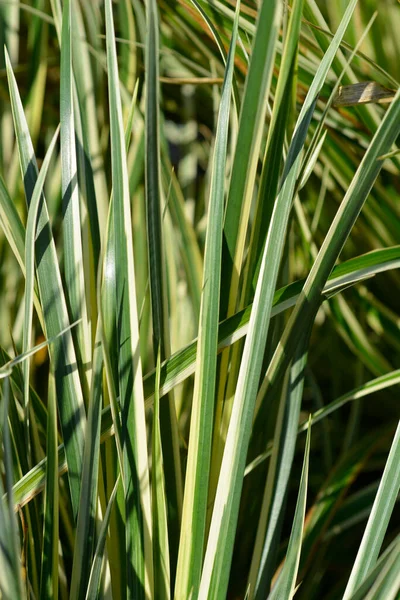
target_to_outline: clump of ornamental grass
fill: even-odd
[[[2,37],[0,119],[0,314],[0,439],[0,589],[2,598],[145,598],[186,600],[324,598],[355,600],[399,597],[399,518],[395,510],[400,484],[400,439],[396,386],[399,382],[400,339],[397,300],[400,290],[399,154],[396,145],[400,134],[399,11],[389,0],[376,3],[263,0],[257,4],[198,0],[171,2],[49,0],[26,4],[0,3],[0,31]]]

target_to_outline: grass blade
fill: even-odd
[[[23,337],[23,354],[29,352],[31,346],[33,306],[35,275],[35,245],[37,218],[45,180],[58,136],[59,130],[57,129],[46,155],[33,192],[31,201],[28,212],[28,217],[26,231],[25,254],[26,283],[25,290],[24,324]],[[30,460],[29,404],[30,390],[29,383],[30,363],[29,358],[23,363],[24,389],[24,410],[25,440],[27,451],[29,462]]]
[[[156,384],[154,398],[153,433],[152,450],[153,463],[152,470],[152,497],[153,519],[153,533],[154,537],[153,550],[153,554],[155,579],[154,584],[155,596],[161,600],[169,600],[171,596],[170,583],[170,568],[167,515],[166,494],[163,465],[163,461],[160,426],[160,398],[159,394],[160,382],[160,354],[158,354],[156,370]]]
[[[145,120],[146,132],[145,140],[146,168],[147,230],[148,236],[150,283],[150,292],[152,307],[153,331],[153,350],[156,358],[159,347],[161,350],[161,358],[165,358],[165,344],[164,335],[165,331],[164,318],[165,309],[164,305],[165,299],[163,291],[163,281],[164,277],[162,263],[161,191],[160,186],[160,163],[159,114],[159,44],[157,4],[152,0],[147,4],[147,27],[148,31],[146,51],[146,83],[147,87],[146,102],[146,116]]]
[[[395,536],[397,537],[392,541],[379,558],[374,568],[370,570],[366,578],[364,578],[363,582],[352,595],[350,600],[364,600],[368,591],[386,568],[388,564],[393,565],[400,554],[399,536]]]
[[[212,21],[199,3],[195,0],[190,0],[193,5],[198,12],[204,20],[208,27],[217,45],[225,66],[227,61],[227,57],[224,45],[222,40],[218,32],[218,30],[214,25]],[[232,84],[235,106],[238,113],[240,106],[240,97],[236,79],[233,77]]]
[[[268,593],[273,572],[281,526],[282,508],[287,491],[294,456],[303,390],[307,355],[308,338],[306,334],[289,370],[287,393],[284,392],[285,404],[281,401],[279,411],[283,418],[278,417],[275,428],[272,457],[264,493],[264,498],[253,558],[249,581],[253,583],[254,595],[256,599],[265,598]],[[282,589],[278,588],[281,597],[291,597],[282,593]],[[277,590],[274,598],[280,597]],[[311,431],[311,423],[308,430]]]
[[[235,307],[241,308],[248,303],[254,275],[254,271],[258,271],[257,264],[261,257],[263,244],[268,228],[277,191],[283,152],[284,139],[287,132],[291,113],[292,96],[296,81],[295,76],[303,0],[297,0],[293,4],[283,50],[272,112],[269,125],[260,183],[246,264],[243,287],[239,304],[238,299],[239,271],[243,256],[246,227],[242,226],[235,253],[235,273],[229,293],[228,314],[233,314]],[[229,370],[228,384],[224,379],[228,371],[228,352],[223,353],[220,371],[218,400],[213,453],[213,474],[214,494],[222,457],[233,394],[236,383],[240,363],[241,345],[239,344],[232,352]],[[241,219],[247,218],[242,215]]]
[[[108,503],[106,511],[99,534],[87,588],[86,600],[96,600],[99,596],[99,592],[101,580],[102,565],[104,558],[104,551],[108,527],[111,513],[117,493],[118,487],[120,483],[120,478],[118,477]]]
[[[60,92],[61,146],[62,199],[64,217],[63,221],[66,294],[70,317],[73,322],[79,318],[83,320],[74,331],[75,349],[82,378],[84,395],[87,397],[88,381],[90,374],[90,358],[91,354],[86,305],[85,283],[83,267],[80,203],[79,197],[73,102],[73,86],[71,32],[71,7],[70,0],[65,0],[63,8],[61,43]]]
[[[302,538],[305,514],[308,476],[310,445],[311,427],[309,422],[304,459],[302,472],[293,524],[284,565],[277,581],[271,593],[268,597],[269,600],[277,600],[283,598],[291,599],[294,595],[297,575],[300,559],[300,555]]]
[[[85,599],[90,573],[91,558],[93,554],[95,541],[96,512],[98,497],[98,482],[102,394],[102,379],[103,357],[101,342],[100,326],[99,326],[95,342],[92,377],[86,430],[82,477],[81,493],[76,532],[70,594],[70,598]]]
[[[43,537],[42,562],[40,585],[40,598],[44,600],[48,598],[58,599],[58,591],[59,519],[59,503],[58,458],[57,445],[58,441],[57,422],[57,409],[55,393],[55,383],[53,375],[51,373],[50,382],[48,404],[47,431],[47,441],[46,450],[48,458],[46,466],[46,479],[44,505],[45,509]]]
[[[3,458],[5,470],[5,478],[7,498],[3,494],[3,477],[0,478],[0,492],[2,496],[0,506],[0,564],[1,568],[0,573],[0,589],[5,598],[14,598],[17,600],[22,600],[23,596],[23,586],[21,576],[21,564],[19,556],[20,548],[18,525],[17,524],[13,508],[12,475],[12,454],[8,418],[8,413],[10,390],[10,385],[9,378],[5,377],[3,385],[3,402],[1,422],[1,441],[3,448]]]
[[[108,206],[108,193],[102,151],[100,142],[99,125],[96,112],[96,99],[95,94],[97,82],[95,69],[91,66],[90,55],[90,43],[84,26],[81,5],[75,0],[69,0],[73,2],[71,6],[72,10],[73,67],[80,112],[82,124],[83,137],[82,142],[85,159],[85,175],[88,181],[87,204],[90,217],[90,229],[95,269],[97,274],[97,263],[100,253],[102,237],[106,229],[106,222]],[[88,160],[90,155],[90,165]]]
[[[197,345],[197,362],[191,421],[182,523],[177,572],[175,595],[176,599],[197,597],[202,566],[211,450],[214,399],[216,380],[218,329],[221,278],[220,268],[222,253],[222,243],[226,158],[234,60],[240,5],[238,2],[227,63],[218,118],[210,187],[210,210],[207,229],[199,329]]]
[[[165,360],[170,354],[169,330],[167,325],[169,316],[165,279],[164,266],[165,257],[163,249],[161,191],[160,139],[159,130],[159,110],[160,105],[159,80],[159,30],[157,1],[149,0],[147,4],[146,71],[145,151],[146,208],[148,256],[149,260],[149,281],[153,330],[153,355],[156,362],[158,350],[161,354],[161,360]],[[174,400],[172,392],[160,408],[161,440],[162,438],[166,490],[168,501],[168,511],[170,523],[170,535],[171,557],[176,560],[182,505],[182,475],[180,459],[178,427]]]
[[[394,553],[393,559],[386,564],[380,573],[370,591],[365,598],[365,600],[394,600],[398,597],[398,593],[400,589],[400,552]]]
[[[257,198],[256,216],[249,249],[250,257],[248,261],[248,269],[246,287],[249,288],[259,270],[259,264],[261,260],[263,246],[268,229],[277,192],[283,154],[285,136],[288,132],[288,128],[291,117],[291,108],[293,88],[296,82],[295,77],[297,66],[298,47],[301,25],[301,19],[303,8],[303,1],[293,2],[280,65],[279,74],[268,132],[259,192]],[[246,289],[247,297],[250,289]]]
[[[386,531],[400,488],[400,423],[396,431],[380,484],[370,516],[363,537],[344,595],[343,599],[348,600],[356,589],[367,575],[369,570],[374,567],[380,551]]]
[[[55,366],[56,392],[61,423],[68,464],[69,479],[72,504],[76,515],[79,499],[83,449],[83,428],[86,417],[83,402],[82,390],[76,365],[76,359],[71,332],[66,332],[52,347],[51,360]],[[36,239],[37,275],[45,325],[46,336],[50,339],[68,328],[69,321],[54,242],[51,233],[49,219],[44,197],[38,216],[38,230],[40,234]],[[38,169],[19,93],[10,62],[6,53],[6,62],[15,129],[17,138],[21,169],[27,201],[29,207],[37,177]]]
[[[23,274],[25,275],[25,264],[24,260],[25,252],[25,229],[17,210],[11,199],[3,180],[0,175],[0,225],[7,240],[19,264]],[[43,327],[43,318],[38,291],[37,282],[35,279],[34,300],[35,309],[40,323]]]
[[[223,284],[231,286],[231,275],[237,277],[240,272],[242,260],[242,255],[255,179],[255,174],[259,157],[262,133],[266,112],[276,48],[276,41],[279,30],[281,18],[281,3],[274,1],[268,1],[261,4],[256,33],[252,53],[241,110],[237,143],[227,201],[224,225],[224,235],[226,243],[224,254],[224,280]],[[225,316],[229,307],[225,306],[222,315]],[[238,262],[233,266],[235,254]],[[233,286],[236,291],[238,285],[234,282]]]
[[[110,111],[110,123],[112,158],[112,172],[114,207],[114,217],[116,264],[117,321],[119,325],[118,336],[119,387],[122,415],[122,439],[124,460],[126,527],[127,581],[130,594],[138,598],[152,597],[153,583],[150,494],[144,402],[141,362],[139,352],[139,334],[136,301],[129,189],[118,74],[111,0],[105,2],[106,38]]]

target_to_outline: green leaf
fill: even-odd
[[[312,564],[318,557],[318,550],[321,546],[321,542],[325,533],[342,502],[345,495],[351,486],[367,466],[370,459],[384,444],[386,448],[388,437],[393,435],[393,427],[386,427],[369,432],[341,456],[321,487],[314,503],[310,508],[304,533],[300,572],[300,579],[303,579],[306,570],[312,569]],[[314,588],[310,581],[303,581],[304,588],[303,593],[307,595],[307,591]]]
[[[119,389],[121,406],[122,442],[124,461],[127,565],[127,583],[131,593],[137,598],[151,597],[153,588],[150,492],[141,362],[139,354],[139,334],[136,298],[128,175],[126,161],[126,154],[123,125],[111,0],[107,0],[105,4],[106,37],[110,115],[110,123],[114,219],[116,304],[117,308]]]
[[[3,477],[0,477],[0,492],[1,496],[0,511],[0,589],[4,598],[11,599],[22,600],[23,596],[23,588],[21,576],[21,564],[19,556],[20,548],[18,525],[15,518],[12,485],[12,456],[10,434],[8,420],[8,414],[10,391],[10,385],[9,378],[5,377],[3,385],[2,411],[1,420],[1,444],[4,448],[2,457],[5,471],[5,480],[7,497],[4,496]]]
[[[400,589],[400,551],[392,552],[393,556],[382,569],[377,578],[369,593],[365,596],[365,600],[396,600],[398,597],[398,593]]]
[[[170,565],[168,535],[166,492],[164,476],[162,447],[161,443],[160,422],[160,397],[159,393],[160,383],[160,353],[158,353],[158,357],[156,369],[156,383],[154,397],[153,432],[152,449],[153,464],[152,467],[152,499],[153,531],[154,542],[153,543],[153,555],[155,579],[154,584],[155,596],[161,600],[169,600],[171,596],[170,583]]]
[[[299,565],[306,505],[306,500],[308,480],[309,456],[310,451],[311,419],[309,423],[301,478],[293,523],[285,560],[284,564],[277,581],[268,598],[269,600],[290,599],[294,596],[297,574]]]
[[[160,168],[159,110],[159,40],[157,6],[154,0],[149,0],[147,7],[147,28],[148,34],[146,38],[146,102],[145,125],[146,129],[145,144],[147,230],[148,241],[150,292],[152,308],[153,332],[153,350],[156,358],[158,348],[161,347],[162,359],[165,359],[165,341],[164,337],[165,329],[164,320],[166,312],[164,305],[165,299],[163,282],[162,247]]]
[[[234,306],[244,307],[252,296],[252,285],[254,273],[258,273],[259,267],[258,263],[261,259],[262,249],[269,224],[277,191],[283,155],[284,141],[288,128],[291,111],[292,92],[296,84],[295,74],[296,70],[298,46],[303,2],[300,0],[293,3],[282,55],[274,101],[268,131],[254,219],[245,270],[243,287],[239,305],[237,299],[239,280],[237,272],[233,279],[229,294],[230,295],[228,313],[231,314]],[[212,461],[214,469],[214,487],[218,475],[226,436],[227,424],[229,423],[231,403],[227,401],[225,394],[230,399],[236,386],[242,346],[238,344],[233,350],[228,371],[228,351],[223,354],[221,362],[216,423],[215,427],[214,450]],[[241,236],[236,251],[236,258],[243,254],[243,245],[246,237]],[[239,269],[240,259],[236,261],[236,269]],[[228,382],[224,381],[229,371]]]
[[[65,0],[63,10],[61,40],[60,95],[61,147],[62,200],[63,206],[64,260],[65,267],[66,295],[70,318],[74,321],[82,319],[81,323],[74,331],[75,349],[81,374],[82,388],[87,398],[88,378],[90,374],[90,364],[91,352],[86,303],[85,280],[83,266],[82,237],[81,230],[81,212],[79,194],[75,137],[73,98],[72,50],[71,45],[71,7],[70,0]]]
[[[305,335],[291,366],[288,373],[288,384],[284,387],[274,434],[274,441],[271,461],[264,493],[264,497],[255,546],[249,580],[256,599],[265,598],[268,593],[275,563],[275,550],[279,539],[283,506],[286,495],[294,457],[300,411],[302,398],[307,357],[308,336]],[[285,594],[279,586],[278,591],[274,591],[274,598],[291,597],[287,589]],[[311,422],[309,422],[309,436],[311,431]],[[252,583],[252,575],[257,580]]]
[[[145,61],[146,75],[145,147],[146,216],[149,269],[149,280],[153,334],[153,354],[156,361],[159,348],[162,361],[170,355],[168,298],[164,269],[165,254],[163,250],[161,191],[161,172],[159,123],[160,119],[159,62],[159,31],[157,1],[149,0],[147,4],[147,28]],[[172,392],[160,408],[160,421],[163,450],[166,490],[169,506],[171,556],[176,556],[176,542],[179,536],[179,527],[182,508],[182,476],[179,446],[179,437],[174,398]]]
[[[111,513],[117,493],[120,482],[119,475],[116,482],[110,497],[104,517],[100,529],[96,548],[90,574],[88,585],[87,587],[86,600],[97,600],[99,597],[99,593],[101,581],[102,569],[104,558],[104,551],[108,527]]]
[[[91,558],[94,550],[96,530],[96,518],[98,495],[98,480],[102,397],[102,381],[103,355],[101,343],[100,324],[96,336],[94,349],[92,379],[90,390],[87,424],[85,434],[85,443],[82,476],[81,492],[77,523],[71,580],[70,598],[85,599],[90,573]]]
[[[199,3],[195,0],[190,0],[190,1],[202,17],[207,25],[217,45],[225,66],[227,62],[227,57],[224,45],[220,35],[217,28],[209,17],[206,12]],[[239,113],[240,105],[240,97],[236,79],[233,76],[232,83],[233,94],[236,110]]]
[[[261,176],[259,192],[257,198],[256,212],[249,249],[250,257],[248,261],[248,271],[246,275],[246,301],[249,296],[249,288],[258,273],[265,239],[268,229],[278,188],[279,179],[281,172],[281,165],[284,153],[284,143],[291,115],[292,90],[295,80],[297,65],[298,47],[303,7],[303,0],[293,2],[289,22],[285,36],[285,41],[280,65],[279,74],[268,132]]]
[[[34,188],[31,201],[28,212],[28,217],[26,231],[25,254],[26,283],[25,288],[24,320],[23,343],[23,355],[30,351],[32,337],[32,323],[34,294],[35,274],[35,246],[37,219],[40,203],[42,199],[42,191],[49,166],[58,137],[59,129],[57,129],[47,152],[40,172]],[[30,389],[29,385],[30,363],[28,358],[23,365],[24,387],[24,410],[25,440],[28,456],[30,462],[30,443],[29,420],[29,405]]]
[[[381,578],[382,573],[387,572],[387,567],[391,568],[396,562],[400,554],[400,539],[398,535],[388,546],[377,561],[375,567],[369,571],[368,575],[364,579],[361,585],[357,587],[357,589],[352,596],[350,600],[364,600],[367,592],[377,580]]]
[[[344,595],[344,600],[348,600],[356,589],[367,575],[369,570],[374,567],[379,555],[386,531],[400,488],[400,423],[397,428],[381,480],[375,500],[351,574]]]
[[[252,56],[247,76],[239,123],[239,128],[228,196],[224,224],[224,233],[226,244],[224,252],[224,264],[223,285],[231,287],[231,276],[237,278],[241,268],[242,258],[250,208],[255,181],[255,174],[259,157],[263,129],[266,113],[276,49],[276,42],[279,31],[282,7],[280,2],[269,1],[261,3],[257,24],[257,28],[252,50]],[[227,305],[228,295],[225,293],[223,316],[230,316]],[[233,288],[237,290],[237,282],[233,281]],[[237,299],[232,297],[232,303]]]
[[[96,78],[90,55],[92,47],[85,28],[80,3],[75,0],[71,0],[71,21],[73,68],[76,94],[74,108],[75,127],[78,138],[77,142],[78,156],[78,173],[80,184],[80,193],[84,195],[89,217],[90,239],[93,254],[94,272],[96,275],[102,239],[104,235],[108,208],[108,195],[107,184],[105,175],[102,149],[100,144],[99,123],[96,110]],[[81,133],[77,126],[80,121]]]
[[[176,176],[171,165],[165,149],[162,149],[162,165],[164,188],[170,187],[168,206],[174,225],[178,229],[180,236],[179,240],[181,249],[181,253],[193,305],[194,318],[197,326],[198,316],[200,312],[202,275],[203,261],[195,231],[185,212],[185,201]]]
[[[77,365],[71,332],[66,330],[66,334],[59,338],[52,348],[50,358],[55,367],[56,394],[68,465],[71,499],[75,515],[78,509],[83,451],[83,430],[86,417],[81,386],[77,368],[70,365]],[[44,320],[46,337],[51,338],[68,328],[69,321],[54,242],[52,235],[44,196],[38,214],[38,234],[35,245],[39,290]],[[29,207],[37,177],[38,169],[17,86],[8,56],[6,55],[7,73],[21,168],[27,202]]]
[[[11,248],[20,266],[23,273],[25,274],[25,229],[17,210],[11,199],[3,180],[0,175],[0,224]],[[37,282],[35,280],[35,286],[34,299],[36,312],[41,323],[43,322],[43,318],[40,304],[38,296]]]
[[[48,459],[46,466],[46,478],[44,504],[45,510],[44,514],[43,533],[42,564],[40,586],[40,598],[44,600],[48,598],[58,598],[58,592],[59,524],[59,498],[58,459],[57,444],[58,440],[57,431],[57,409],[55,393],[55,381],[52,373],[50,373],[49,384],[47,427],[47,438],[46,451]]]
[[[115,282],[115,253],[114,230],[114,203],[111,195],[106,231],[102,276],[102,287],[101,300],[97,301],[100,309],[101,328],[103,352],[103,357],[108,388],[109,403],[112,416],[119,464],[120,474],[124,473],[123,461],[121,425],[117,398],[118,380],[118,359],[110,350],[116,343],[116,323],[115,319],[116,307]],[[125,133],[125,142],[127,148],[129,145],[137,96],[137,87],[136,85],[129,111]]]
[[[231,101],[233,72],[240,4],[238,2],[228,57],[218,117],[210,187],[209,212],[205,248],[204,268],[199,325],[199,334],[197,342],[197,363],[195,377],[183,510],[176,581],[175,596],[179,598],[197,597],[201,573],[205,531],[213,420],[213,414],[216,378],[221,271],[223,221],[224,207],[224,192],[229,116]]]

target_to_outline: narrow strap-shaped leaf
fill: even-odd
[[[167,289],[164,280],[164,257],[162,227],[160,138],[159,129],[160,116],[159,63],[159,26],[156,0],[148,0],[146,7],[147,28],[145,61],[146,73],[145,149],[146,210],[149,269],[149,280],[153,334],[153,354],[156,361],[159,348],[162,361],[170,355],[169,329],[167,325],[169,316]],[[178,427],[173,392],[160,407],[160,420],[163,449],[166,490],[169,507],[171,557],[175,563],[177,552],[177,544],[182,507],[182,476],[180,456]]]
[[[3,380],[2,399],[2,408],[0,416],[1,422],[0,432],[1,434],[0,442],[3,447],[3,461],[5,472],[5,480],[7,496],[4,496],[3,477],[0,477],[0,491],[1,495],[0,508],[0,589],[4,598],[13,598],[20,600],[24,599],[21,572],[19,532],[13,507],[12,472],[12,452],[8,419],[8,412],[10,392],[10,381],[8,376]]]
[[[281,61],[264,155],[262,170],[254,220],[252,226],[242,292],[239,306],[237,301],[239,281],[237,276],[232,279],[229,295],[228,315],[232,313],[235,306],[242,307],[247,304],[252,295],[254,273],[258,272],[257,263],[261,260],[262,250],[269,224],[276,196],[283,157],[284,139],[289,127],[289,122],[292,111],[292,97],[295,90],[298,47],[302,16],[303,0],[295,0],[292,5]],[[219,382],[219,389],[214,444],[212,461],[214,474],[219,472],[225,438],[230,416],[231,403],[225,397],[232,398],[240,364],[241,346],[239,343],[230,353],[226,352],[222,354]],[[239,235],[235,254],[235,270],[239,269],[241,260],[236,260],[238,256],[243,256],[245,237]],[[220,425],[218,419],[219,413],[223,414]],[[231,353],[229,369],[228,371],[228,357]],[[228,383],[224,380],[228,376]],[[254,582],[250,587],[254,589]],[[254,572],[250,578],[254,577]]]
[[[367,575],[369,570],[374,567],[379,555],[386,531],[400,488],[400,424],[399,422],[392,444],[375,500],[351,574],[342,600],[348,600],[356,589]]]
[[[190,1],[202,17],[206,23],[218,47],[220,53],[222,57],[224,63],[226,66],[227,58],[226,51],[223,42],[219,33],[213,22],[202,7],[197,0],[190,0]],[[240,97],[236,79],[233,76],[232,84],[233,94],[236,110],[238,113],[240,109]]]
[[[160,354],[158,353],[156,369],[156,381],[154,397],[153,431],[152,450],[152,503],[154,539],[153,544],[154,570],[155,577],[154,586],[155,597],[161,600],[169,600],[171,596],[170,583],[170,567],[167,514],[166,491],[164,478],[163,461],[160,427],[160,372],[161,368],[160,359]]]
[[[162,148],[163,178],[165,188],[170,185],[168,208],[175,226],[179,231],[181,240],[180,241],[182,258],[193,304],[193,310],[196,321],[200,312],[202,271],[203,261],[193,226],[190,222],[185,212],[185,207],[183,194],[176,176],[173,171],[172,166],[167,155],[166,142]]]
[[[37,218],[41,199],[42,201],[42,190],[58,136],[59,130],[57,129],[47,152],[40,172],[34,188],[31,201],[28,212],[28,217],[26,231],[25,254],[26,283],[25,288],[24,313],[23,353],[27,353],[30,350],[32,338],[32,324],[33,308],[35,273],[35,245]],[[24,406],[25,438],[26,446],[29,458],[30,452],[29,415],[29,403],[30,389],[29,385],[30,363],[29,357],[23,362],[24,385]]]
[[[382,569],[377,578],[369,593],[365,596],[365,600],[397,600],[400,587],[400,551],[396,552],[392,552],[393,556]]]
[[[309,460],[310,447],[311,427],[309,423],[302,472],[297,501],[295,513],[290,537],[283,568],[273,589],[268,597],[269,600],[292,599],[294,594],[296,580],[300,559],[300,555],[304,522],[306,505],[306,500],[308,480]]]
[[[304,533],[300,570],[303,574],[310,562],[315,559],[323,535],[343,501],[344,496],[354,482],[364,470],[372,456],[381,450],[382,446],[387,447],[388,440],[393,434],[393,425],[389,427],[378,428],[364,436],[344,454],[338,460],[321,487],[317,497],[308,513]]]
[[[103,262],[103,270],[101,299],[97,302],[100,311],[101,327],[104,366],[108,385],[110,407],[113,420],[116,444],[119,462],[120,474],[124,472],[123,462],[121,426],[117,397],[118,383],[118,358],[112,350],[116,343],[116,319],[115,268],[114,211],[114,202],[111,194],[109,206],[109,211],[106,229],[104,257]],[[126,126],[125,135],[125,145],[129,147],[137,96],[137,85],[132,98]],[[124,476],[121,482],[124,486]]]
[[[90,575],[91,559],[94,551],[96,528],[96,518],[99,462],[102,397],[102,383],[103,353],[101,343],[100,322],[99,322],[94,349],[93,366],[85,440],[81,492],[77,523],[71,580],[70,597],[84,600]]]
[[[25,274],[25,265],[24,261],[25,251],[25,229],[17,210],[11,199],[3,180],[0,174],[0,223],[4,234],[20,266],[23,273]],[[43,327],[43,316],[39,298],[39,294],[36,280],[35,279],[34,300],[35,309],[40,323]]]
[[[206,236],[204,266],[198,338],[197,343],[197,362],[195,378],[183,510],[181,533],[176,581],[175,598],[181,600],[191,597],[197,598],[202,566],[208,492],[216,376],[220,293],[224,198],[226,158],[233,71],[240,7],[238,2],[236,10],[218,117],[210,187],[209,213]]]
[[[291,115],[292,89],[294,84],[293,80],[297,66],[298,46],[304,0],[296,1],[292,5],[288,27],[286,34],[277,84],[263,161],[263,165],[257,202],[256,213],[249,250],[250,256],[247,264],[250,271],[246,273],[247,278],[246,303],[249,293],[249,289],[258,270],[261,259],[263,246],[278,188],[279,178],[283,156],[284,141]]]
[[[136,599],[153,597],[153,584],[150,491],[147,452],[147,443],[141,361],[139,351],[139,331],[136,301],[135,280],[129,188],[121,104],[111,0],[106,0],[105,6],[106,36],[110,117],[113,197],[114,205],[116,300],[118,329],[117,334],[120,402],[121,406],[122,440],[124,459],[127,567],[127,583],[131,593]]]
[[[97,600],[99,597],[99,593],[101,581],[102,567],[104,559],[104,552],[108,527],[111,513],[120,482],[120,477],[118,477],[110,497],[100,530],[89,579],[86,596],[86,600]]]
[[[82,321],[73,332],[79,368],[81,372],[81,379],[84,383],[83,390],[87,393],[87,379],[90,375],[90,360],[91,356],[90,337],[88,327],[82,244],[80,199],[79,199],[74,117],[72,59],[71,36],[71,5],[70,0],[65,0],[63,10],[61,41],[60,103],[61,138],[61,164],[62,186],[64,257],[67,302],[71,320],[75,322],[79,317]]]
[[[100,254],[101,241],[102,235],[105,230],[106,212],[108,205],[108,194],[102,154],[99,139],[99,126],[95,106],[95,79],[90,59],[89,48],[79,2],[71,0],[71,28],[73,48],[72,56],[75,87],[78,100],[74,106],[75,127],[79,138],[78,155],[78,173],[80,180],[80,192],[84,191],[89,217],[89,224],[95,274],[97,274],[97,265]],[[78,109],[82,132],[78,133],[77,123]]]
[[[381,555],[377,561],[375,567],[371,569],[361,584],[351,596],[350,600],[364,600],[366,594],[376,580],[389,562],[392,566],[400,555],[400,537],[398,534],[395,539],[391,542]]]
[[[15,206],[12,201],[3,179],[0,174],[0,224],[10,246],[23,272],[24,272],[24,241],[25,235],[24,226],[21,220],[21,218]]]
[[[252,52],[252,57],[249,67],[244,95],[242,102],[237,141],[228,195],[224,225],[224,235],[226,243],[224,250],[224,287],[231,287],[231,274],[235,277],[242,264],[236,265],[233,271],[233,263],[239,236],[242,244],[247,230],[248,215],[250,208],[255,179],[255,174],[259,157],[263,126],[265,118],[276,49],[276,44],[281,18],[281,3],[274,0],[261,2]],[[224,305],[222,315],[226,317],[228,294],[222,300]],[[247,214],[242,216],[243,206]],[[241,251],[237,260],[241,261]]]
[[[260,554],[257,553],[257,544],[253,555],[252,566],[255,576],[257,572],[254,598],[258,600],[266,597],[270,586],[270,582],[273,572],[275,557],[274,549],[278,546],[280,531],[282,507],[286,496],[296,446],[298,425],[302,399],[305,373],[305,367],[307,363],[308,336],[306,334],[289,370],[288,383],[284,406],[279,408],[283,413],[283,419],[277,419],[274,436],[273,452],[265,488],[261,517],[257,533],[257,537],[262,548]],[[261,523],[264,516],[265,524]]]
[[[55,366],[56,394],[67,459],[72,506],[75,516],[78,510],[83,450],[83,427],[86,419],[81,385],[77,368],[77,362],[71,332],[67,332],[57,340],[50,350],[50,358]],[[69,322],[56,251],[44,197],[39,210],[37,229],[39,233],[36,239],[35,252],[37,264],[37,274],[40,296],[43,312],[46,336],[50,339],[68,328]],[[22,174],[28,206],[30,203],[38,172],[36,160],[15,78],[7,54],[6,55],[7,73]]]
[[[82,12],[83,5],[76,1],[72,0],[73,68],[81,115],[82,125],[84,136],[83,140],[85,153],[90,156],[91,170],[89,181],[92,175],[95,192],[90,191],[88,198],[88,210],[90,217],[90,223],[95,265],[99,254],[103,234],[105,229],[108,206],[108,193],[104,167],[103,157],[100,140],[99,124],[96,111],[96,73],[91,64],[90,48],[84,23]]]
[[[116,329],[117,325],[115,317],[116,311],[115,276],[115,261],[114,202],[111,196],[109,215],[107,225],[107,232],[105,238],[105,250],[103,264],[103,273],[101,303],[99,303],[102,336],[103,354],[105,372],[108,388],[109,407],[114,425],[116,446],[119,460],[120,471],[122,479],[122,485],[124,485],[124,479],[122,475],[124,471],[122,445],[122,435],[118,401],[118,357],[111,350],[117,344],[116,335]]]
[[[45,495],[44,502],[43,538],[42,561],[40,588],[40,598],[43,600],[50,598],[57,598],[58,592],[58,567],[59,545],[59,470],[57,446],[58,439],[57,430],[57,410],[55,392],[55,381],[52,373],[50,373],[49,384],[47,425],[47,438],[46,451],[47,455]]]
[[[77,325],[77,322],[70,325],[53,337],[46,340],[34,346],[33,347],[12,359],[9,359],[0,369],[0,379],[11,375],[13,368],[32,356],[36,353],[50,345],[72,328]],[[46,413],[44,406],[33,390],[33,395],[35,396],[38,403],[36,407],[39,412],[38,416],[43,417]],[[3,355],[5,355],[5,351],[3,350]]]
[[[301,23],[303,0],[296,0],[293,4],[283,50],[264,154],[262,171],[254,218],[252,226],[242,292],[238,304],[239,274],[245,245],[246,226],[240,225],[243,233],[239,234],[235,252],[235,275],[232,279],[229,292],[228,315],[232,314],[236,308],[243,308],[252,296],[252,282],[258,259],[261,259],[262,249],[272,212],[277,190],[283,153],[283,146],[291,110],[291,102],[295,80],[294,75],[297,62],[298,43]],[[222,455],[227,426],[229,422],[231,404],[226,397],[231,398],[235,387],[240,363],[241,346],[237,345],[231,353],[224,351],[221,361],[212,462],[212,493],[214,493]],[[247,218],[242,214],[241,221]]]
[[[164,340],[165,329],[164,318],[166,298],[163,283],[162,246],[160,168],[159,104],[159,41],[157,7],[155,0],[149,0],[147,4],[146,68],[146,81],[145,150],[147,228],[149,255],[149,265],[150,291],[152,310],[154,355],[161,344],[161,358],[165,359]]]
[[[329,27],[321,12],[316,0],[306,0],[304,7],[304,11],[303,15],[305,19],[314,25],[312,31],[322,51],[325,53],[329,45],[329,38],[332,34],[326,36],[326,31],[329,31]],[[358,109],[357,112],[360,116],[363,122],[371,131],[375,131],[380,119],[375,107],[367,106]],[[346,67],[346,59],[341,48],[339,48],[332,64],[333,71],[339,76],[340,72]],[[343,81],[348,84],[352,84],[357,83],[358,78],[351,67],[347,66]]]

